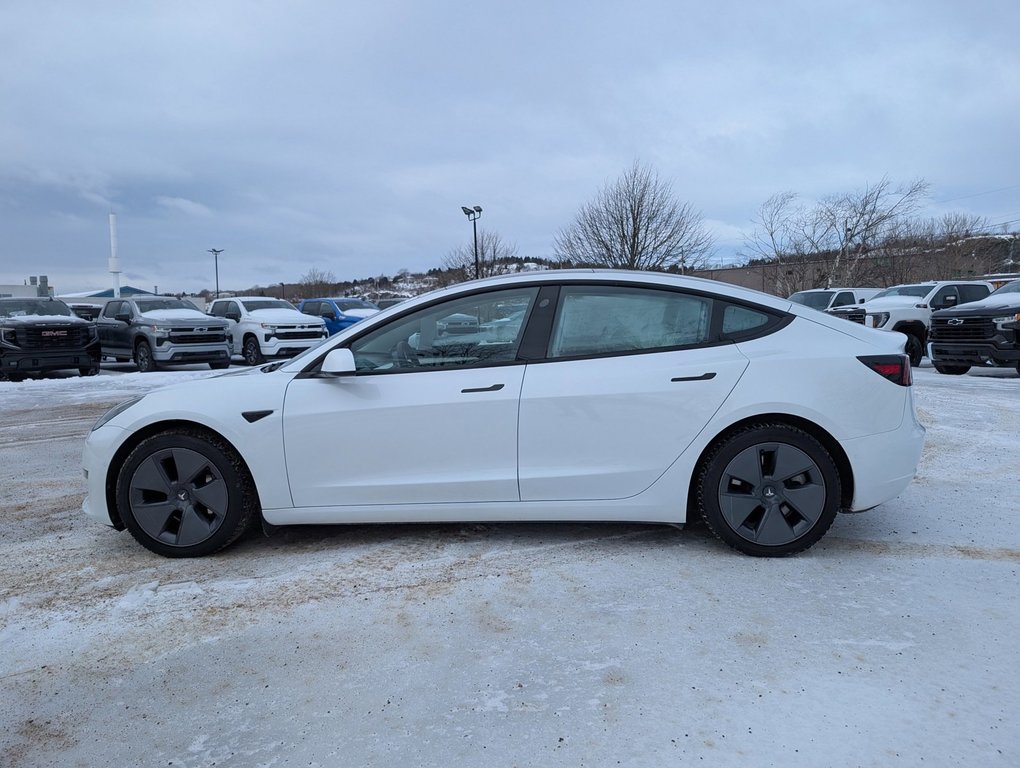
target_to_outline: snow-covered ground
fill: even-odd
[[[698,526],[686,530],[638,525],[439,525],[293,529],[251,537],[221,555],[194,561],[165,560],[81,515],[80,445],[93,419],[112,403],[161,383],[210,374],[199,369],[151,374],[106,371],[98,376],[0,384],[0,766],[461,766],[662,766],[697,762],[717,766],[1020,766],[1020,704],[1018,574],[1020,563],[1020,376],[1008,370],[953,378],[918,369],[914,393],[929,436],[916,481],[900,498],[866,514],[841,516],[819,546],[792,559],[762,560],[736,555]]]

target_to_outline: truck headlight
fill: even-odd
[[[872,318],[873,328],[882,328],[888,323],[890,315],[886,311],[881,313],[868,313],[868,316]]]
[[[171,332],[171,328],[168,326],[153,325],[149,327],[154,336],[163,337],[167,337]]]
[[[261,323],[261,328],[269,332],[274,333],[278,330],[278,326],[275,324]]]
[[[1020,328],[1020,313],[1007,316],[993,318],[993,321],[999,330],[1004,330],[1008,329],[1015,330]]]

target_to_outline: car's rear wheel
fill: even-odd
[[[78,370],[79,375],[83,377],[90,376],[94,376],[98,374],[100,370],[100,366],[99,363],[95,363],[95,364],[89,367],[80,367]]]
[[[210,362],[209,365],[212,370],[220,370],[227,369],[230,364],[228,361],[221,361],[217,362]]]
[[[244,341],[242,352],[245,363],[250,366],[260,365],[266,361],[261,351],[258,340],[252,336],[247,336]]]
[[[248,527],[257,510],[257,500],[250,474],[237,453],[222,439],[199,431],[177,430],[159,434],[144,440],[130,453],[118,472],[116,484],[116,502],[122,519],[133,537],[149,550],[168,557],[194,557],[215,553],[237,540]]]
[[[135,348],[134,361],[137,367],[140,372],[151,372],[157,370],[157,364],[153,356],[152,350],[148,342],[143,340],[138,343]]]
[[[803,551],[817,542],[831,526],[840,507],[841,491],[839,475],[835,462],[822,444],[802,430],[783,424],[760,424],[748,427],[719,441],[702,462],[697,481],[698,500],[702,516],[712,531],[727,544],[744,553],[757,556],[784,556]]]
[[[950,365],[937,363],[933,363],[935,370],[941,374],[952,375],[961,375],[965,374],[970,370],[970,366],[954,365]]]

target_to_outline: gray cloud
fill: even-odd
[[[196,290],[213,285],[210,247],[221,248],[220,286],[238,288],[296,279],[314,266],[346,279],[432,267],[471,235],[460,205],[483,205],[481,225],[494,229],[528,255],[549,256],[555,234],[596,190],[637,158],[651,164],[700,210],[719,237],[720,257],[732,257],[759,204],[772,193],[791,188],[807,198],[851,190],[887,175],[895,180],[929,179],[936,200],[966,197],[930,210],[961,209],[997,220],[1020,218],[1020,185],[1014,134],[1020,119],[1020,56],[1012,38],[1020,13],[1012,3],[868,2],[844,6],[790,1],[756,6],[728,1],[694,9],[672,2],[642,2],[613,7],[576,3],[463,4],[450,2],[296,3],[39,3],[10,0],[0,10],[0,284],[44,273],[62,291],[107,286],[108,213],[117,212],[125,279],[164,290]]]

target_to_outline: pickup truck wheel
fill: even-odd
[[[101,368],[98,363],[94,365],[89,367],[82,367],[78,369],[79,376],[85,377],[88,376],[94,376],[98,374]]]
[[[210,362],[209,365],[212,370],[218,370],[227,369],[230,364],[228,361],[223,361],[219,362]]]
[[[806,432],[785,424],[757,424],[725,437],[715,445],[702,462],[697,478],[697,497],[702,516],[715,535],[737,550],[753,556],[787,556],[807,549],[819,540],[833,523],[841,502],[840,478],[834,461],[823,445]]]
[[[255,337],[250,336],[245,339],[243,344],[242,353],[245,363],[250,366],[260,365],[266,361],[262,353],[258,341]]]
[[[918,367],[924,355],[924,348],[923,344],[919,338],[911,333],[907,333],[907,341],[905,347],[905,353],[909,356],[911,367]]]
[[[134,361],[137,367],[140,372],[151,372],[157,370],[157,363],[153,357],[151,348],[147,341],[140,341],[135,348]]]
[[[230,445],[216,436],[193,430],[174,430],[146,438],[131,452],[118,471],[116,483],[116,503],[122,519],[133,537],[148,550],[169,557],[196,557],[216,552],[237,540],[249,526],[258,506],[251,476],[243,462]]]
[[[954,365],[950,365],[934,363],[935,370],[941,374],[952,375],[961,375],[965,374],[970,370],[970,366]]]

